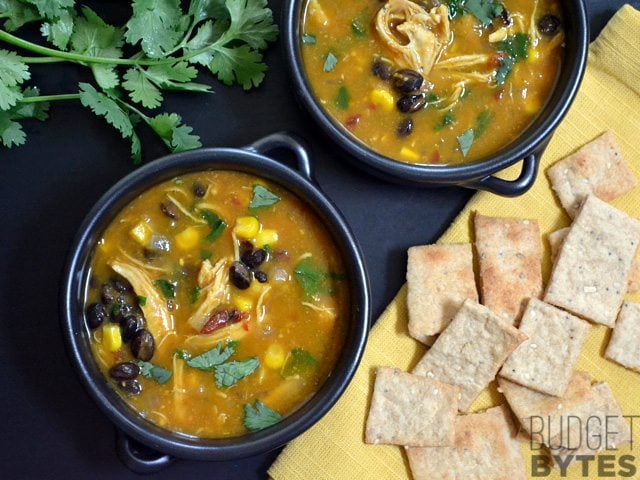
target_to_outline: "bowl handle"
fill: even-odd
[[[245,149],[259,153],[264,154],[273,150],[282,148],[291,151],[296,158],[298,170],[302,173],[304,177],[310,181],[315,183],[312,163],[308,152],[309,148],[307,142],[297,135],[289,132],[278,132],[267,136],[245,147]]]
[[[522,160],[522,166],[520,174],[517,179],[511,181],[498,178],[492,175],[489,175],[478,180],[466,184],[463,186],[475,189],[484,190],[496,194],[509,197],[515,197],[523,194],[531,188],[536,180],[539,164],[542,156],[548,144],[549,140],[547,140],[533,153]]]
[[[116,449],[117,455],[121,462],[130,470],[139,474],[148,474],[160,471],[166,468],[174,462],[175,458],[170,455],[158,452],[136,441],[117,428]]]

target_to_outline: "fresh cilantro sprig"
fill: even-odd
[[[281,415],[268,407],[262,402],[257,399],[254,405],[248,404],[244,404],[244,415],[243,422],[246,428],[251,431],[258,431],[264,429],[277,423],[282,419]]]
[[[528,35],[523,33],[517,33],[502,41],[496,43],[495,47],[500,53],[499,63],[496,72],[496,84],[499,86],[503,85],[510,74],[516,62],[528,59],[528,51],[530,43],[530,39]]]
[[[155,365],[151,363],[146,361],[139,360],[136,362],[140,370],[140,374],[145,378],[155,380],[159,384],[163,384],[169,381],[172,375],[171,371]]]
[[[278,30],[266,0],[190,0],[186,12],[180,0],[132,0],[132,17],[124,25],[110,25],[88,7],[77,8],[74,0],[0,0],[0,42],[34,56],[21,56],[5,49],[0,49],[0,143],[6,147],[21,145],[27,140],[20,122],[26,119],[45,120],[49,101],[78,100],[117,129],[123,137],[131,142],[131,154],[136,163],[142,161],[141,147],[136,131],[139,123],[146,125],[159,136],[172,152],[201,147],[199,139],[175,112],[152,115],[140,110],[161,108],[165,91],[187,91],[199,93],[212,93],[210,85],[194,81],[199,73],[199,67],[207,70],[226,85],[238,84],[247,89],[257,86],[263,81],[266,69],[262,53],[269,43],[276,39]],[[90,69],[95,81],[78,83],[76,89],[62,94],[40,95],[36,87],[24,88],[24,83],[30,79],[30,64],[70,62]],[[30,23],[38,23],[43,36],[55,49],[31,42],[11,33]],[[125,58],[124,49],[127,44],[135,53]]]

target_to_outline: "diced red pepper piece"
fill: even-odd
[[[247,318],[247,314],[234,309],[228,310],[218,310],[212,313],[209,319],[201,329],[200,334],[208,334],[232,324],[239,322]]]
[[[346,119],[345,124],[346,128],[352,131],[356,128],[359,123],[361,118],[360,115],[352,115]]]
[[[430,160],[431,163],[440,163],[441,161],[441,155],[439,151],[437,150],[435,150],[432,154]]]

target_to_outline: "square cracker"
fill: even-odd
[[[553,189],[558,196],[563,207],[572,218],[576,215],[582,202],[589,194],[593,194],[604,201],[608,202],[620,196],[633,188],[637,185],[637,180],[625,162],[614,135],[610,132],[606,132],[574,153],[549,168],[547,172]]]
[[[549,395],[563,396],[571,378],[572,372],[590,327],[588,323],[560,309],[536,299],[531,299],[523,315],[520,331],[529,337],[508,357],[499,375],[519,384]]]
[[[605,354],[606,358],[610,359],[627,368],[640,372],[640,344],[637,339],[640,339],[640,303],[625,302],[622,307]]]
[[[366,443],[420,446],[435,446],[452,445],[454,437],[454,423],[457,412],[459,389],[433,380],[403,372],[393,368],[382,367],[377,370],[373,395],[366,426],[365,437]]]
[[[640,223],[593,195],[589,195],[583,205],[563,243],[554,265],[544,299],[548,303],[558,306],[597,323],[612,327],[622,304],[632,265],[640,239]]]
[[[570,227],[566,227],[550,233],[547,236],[550,248],[551,259],[552,263],[554,262],[565,238],[570,230]],[[633,260],[627,284],[627,293],[632,294],[640,293],[640,259],[637,255]]]
[[[502,405],[480,413],[465,415],[457,417],[455,428],[455,444],[449,447],[429,447],[425,448],[407,447],[406,451],[414,480],[467,480],[471,479],[510,480],[525,480],[527,476],[520,446],[508,409]]]
[[[411,247],[408,251],[407,278],[407,302],[409,318],[408,328],[411,336],[425,344],[434,343],[428,337],[438,334],[447,326],[466,298],[477,301],[478,296],[474,278],[472,248],[471,244],[451,244],[449,245],[432,245]]]
[[[532,297],[539,298],[542,293],[542,275],[541,271],[542,255],[540,232],[537,221],[524,219],[487,217],[476,213],[474,220],[475,232],[475,243],[479,258],[481,302],[495,313],[504,315],[510,319],[511,323],[517,323],[527,300]]]
[[[467,300],[447,328],[442,332],[433,345],[425,354],[413,370],[414,374],[460,387],[462,393],[459,403],[459,410],[467,411],[480,392],[494,379],[497,372],[505,360],[527,337],[511,325],[485,307],[475,302]]]
[[[575,457],[583,455],[588,456],[595,455],[602,450],[614,450],[628,443],[632,438],[631,429],[624,418],[621,410],[609,386],[605,381],[592,386],[592,395],[589,401],[584,404],[581,412],[577,415],[580,419],[581,431],[577,448],[565,448],[551,449],[553,460],[558,464],[558,458],[562,460],[563,465],[567,465],[574,461]],[[568,459],[569,455],[573,458]]]
[[[587,372],[574,371],[563,397],[556,397],[535,391],[500,377],[498,379],[499,390],[503,393],[509,405],[531,441],[557,447],[572,447],[571,441],[576,441],[579,437],[580,429],[577,423],[568,421],[568,415],[580,416],[584,410],[584,406],[592,400],[591,377]]]

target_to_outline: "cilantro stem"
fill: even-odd
[[[19,100],[20,103],[37,103],[42,102],[57,101],[76,100],[80,99],[80,94],[60,94],[58,95],[46,95],[29,97],[25,97]]]
[[[66,60],[61,58],[47,57],[20,57],[20,61],[27,64],[35,64],[54,63],[63,62]]]
[[[48,48],[22,39],[6,32],[0,29],[0,40],[19,48],[35,53],[46,56],[58,58],[66,61],[98,64],[119,65],[140,65],[144,66],[157,65],[169,65],[202,54],[217,44],[213,44],[183,56],[156,60],[149,59],[145,60],[115,58],[92,56],[85,55]]]

